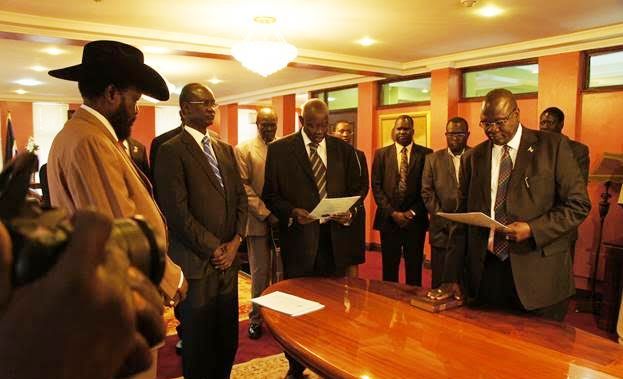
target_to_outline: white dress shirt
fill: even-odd
[[[317,152],[326,168],[327,168],[327,157],[326,142],[326,138],[322,138],[324,139],[319,143],[317,148]],[[304,130],[301,133],[303,137],[305,147],[307,152],[307,155],[309,158],[310,154],[310,149],[309,144],[309,143],[313,142],[311,140],[307,135]]]
[[[503,152],[503,145],[498,145],[494,144],[492,149],[491,160],[491,208],[490,217],[495,219],[495,203],[496,199],[501,160]],[[514,168],[515,162],[522,135],[522,126],[520,123],[516,132],[512,139],[507,144],[509,147],[509,154]],[[491,229],[488,242],[488,247],[489,251],[493,251],[494,229]]]
[[[212,141],[209,133],[206,130],[206,134],[202,134],[202,133],[195,129],[185,125],[184,130],[188,132],[193,138],[197,143],[202,151],[204,151],[204,147],[203,140],[207,135],[209,143],[209,147],[212,151],[212,154],[216,157],[212,148]]]
[[[455,174],[457,182],[458,184],[459,178],[459,174],[461,161],[461,157],[465,151],[465,149],[463,149],[463,150],[460,154],[456,155],[448,148],[447,150],[452,160],[455,170]]]

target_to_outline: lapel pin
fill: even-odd
[[[531,154],[534,150],[533,146],[530,146],[528,149],[528,150]]]
[[[133,147],[133,152],[137,153],[138,151],[138,147],[136,146]]]

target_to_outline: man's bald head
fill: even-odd
[[[179,100],[182,120],[187,125],[205,134],[206,128],[213,123],[217,107],[214,95],[209,88],[199,83],[189,83],[183,87],[180,93]]]
[[[319,144],[325,137],[328,131],[328,117],[329,111],[327,105],[322,100],[314,98],[307,101],[302,108],[301,122],[303,125],[303,130],[312,141]]]
[[[258,129],[258,133],[260,136],[267,144],[274,140],[277,128],[278,117],[275,111],[272,107],[267,106],[259,109],[257,113],[256,124]]]
[[[487,94],[482,104],[480,119],[480,124],[485,130],[487,137],[494,143],[498,145],[505,145],[512,139],[516,132],[519,125],[519,109],[513,94],[509,91],[505,89],[494,89]]]

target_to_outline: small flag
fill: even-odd
[[[8,163],[17,153],[17,146],[14,134],[10,113],[8,113],[7,118],[6,144],[4,156],[4,163]]]

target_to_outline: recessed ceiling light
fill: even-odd
[[[212,84],[216,85],[224,81],[215,77],[212,78],[207,81]]]
[[[365,47],[371,46],[372,45],[376,43],[376,41],[375,40],[371,38],[366,36],[356,41],[359,44]]]
[[[484,17],[494,17],[499,15],[503,13],[504,11],[500,8],[494,5],[488,5],[478,9],[477,13]]]
[[[160,101],[156,99],[149,96],[143,94],[141,97],[144,100],[153,103],[157,103]]]
[[[144,46],[142,50],[143,50],[144,53],[157,54],[168,54],[172,52],[172,50],[168,48],[153,46]]]
[[[429,90],[424,88],[424,89],[421,90],[422,93],[428,93],[429,91]]]
[[[14,92],[20,95],[22,95],[27,93],[29,92],[22,89],[17,89],[19,90],[15,90]]]
[[[35,86],[43,84],[43,82],[34,79],[28,78],[23,78],[25,79],[21,79],[14,81],[14,83],[25,86]]]
[[[37,65],[33,66],[31,66],[30,69],[37,72],[41,72],[48,71],[48,68],[43,66]]]
[[[43,50],[44,52],[50,55],[59,55],[64,53],[65,51],[55,47],[50,47]]]

